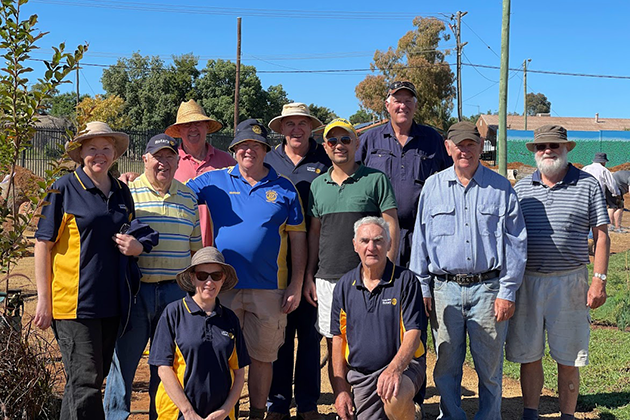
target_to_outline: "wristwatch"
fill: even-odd
[[[602,273],[597,273],[596,271],[593,275],[593,277],[599,278],[601,281],[605,282],[607,279],[607,275]]]

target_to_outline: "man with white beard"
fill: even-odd
[[[606,300],[606,280],[610,243],[607,228],[609,222],[605,200],[598,182],[594,177],[568,163],[567,154],[577,143],[567,140],[567,132],[562,126],[547,125],[534,130],[534,141],[526,144],[529,151],[534,152],[538,170],[515,185],[527,228],[528,251],[525,275],[521,286],[517,293],[515,314],[510,322],[506,344],[506,358],[521,365],[521,384],[524,408],[523,420],[538,419],[538,408],[543,382],[542,358],[544,354],[546,333],[551,357],[558,363],[558,389],[561,420],[573,419],[579,390],[579,367],[588,365],[588,348],[590,328],[590,310],[601,306]],[[594,274],[589,287],[588,280],[588,232],[593,230],[596,249],[593,264]]]

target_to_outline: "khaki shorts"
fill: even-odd
[[[321,335],[327,338],[332,338],[333,336],[331,332],[331,317],[333,297],[334,288],[338,281],[339,280],[331,280],[316,278],[317,308],[318,318],[316,328]]]
[[[551,358],[562,365],[579,367],[589,365],[588,350],[590,334],[590,310],[587,306],[588,280],[588,269],[584,266],[577,269],[562,272],[544,273],[526,272],[521,286],[516,295],[515,314],[510,320],[506,345],[506,358],[510,361],[518,363],[530,363],[541,359],[544,354],[546,329]]]
[[[284,342],[285,336],[285,329],[287,322],[287,315],[283,313],[281,308],[284,290],[244,289],[233,289],[219,294],[220,303],[232,310],[239,318],[248,352],[251,358],[261,362],[272,362],[276,360],[278,351]]]

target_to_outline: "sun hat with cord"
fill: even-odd
[[[129,137],[126,133],[114,131],[111,129],[107,123],[98,121],[88,122],[84,131],[79,132],[75,138],[65,143],[65,151],[72,160],[79,164],[83,163],[80,156],[82,143],[86,140],[98,137],[102,137],[109,138],[114,142],[115,154],[114,160],[118,159],[127,150],[129,143]]]
[[[569,141],[567,135],[567,131],[564,127],[557,125],[545,125],[534,129],[534,141],[526,143],[527,149],[531,152],[535,152],[535,145],[541,143],[549,143],[566,144],[567,151],[571,151],[577,144],[573,141]]]
[[[223,124],[207,116],[202,107],[194,100],[190,99],[189,101],[181,103],[177,113],[176,122],[168,127],[165,131],[165,134],[177,138],[181,138],[179,131],[179,126],[189,123],[198,122],[208,122],[208,134],[216,132],[223,128]]]
[[[275,132],[281,133],[282,129],[282,119],[286,117],[298,116],[306,117],[310,119],[311,125],[311,129],[314,129],[323,125],[323,123],[317,118],[311,114],[309,109],[307,105],[303,103],[294,102],[294,103],[285,104],[282,110],[281,115],[274,118],[269,122],[269,128]]]
[[[190,266],[176,275],[176,280],[180,288],[191,295],[195,293],[196,289],[194,283],[193,278],[196,267],[203,264],[219,264],[225,274],[225,279],[220,291],[226,291],[232,289],[238,281],[237,275],[235,269],[230,265],[226,263],[223,254],[216,248],[211,246],[207,246],[196,252],[192,257]]]

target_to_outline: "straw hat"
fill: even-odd
[[[114,160],[118,159],[127,149],[129,144],[129,136],[122,132],[116,132],[111,129],[108,124],[98,121],[95,121],[87,123],[85,130],[81,131],[73,140],[66,142],[65,149],[70,158],[77,163],[82,164],[82,161],[80,156],[81,148],[81,144],[85,141],[97,137],[106,137],[114,140],[115,154]]]
[[[308,117],[311,121],[311,128],[314,129],[323,125],[323,123],[317,118],[311,115],[309,109],[307,105],[303,103],[294,103],[284,104],[281,115],[276,117],[271,120],[268,126],[272,130],[278,133],[281,133],[281,122],[284,117],[299,116]]]
[[[226,277],[220,291],[226,291],[232,289],[238,281],[237,275],[235,269],[230,265],[226,263],[223,255],[217,248],[210,246],[203,248],[195,253],[192,258],[190,266],[176,275],[176,280],[180,288],[186,292],[194,294],[196,290],[193,280],[193,274],[196,266],[203,264],[217,264],[223,267]]]
[[[208,134],[216,132],[222,129],[223,125],[219,122],[208,117],[202,107],[196,103],[197,102],[192,99],[186,102],[182,102],[178,110],[176,121],[176,123],[168,127],[164,133],[172,137],[181,137],[179,134],[179,125],[195,122],[199,122],[203,121],[208,122]]]

